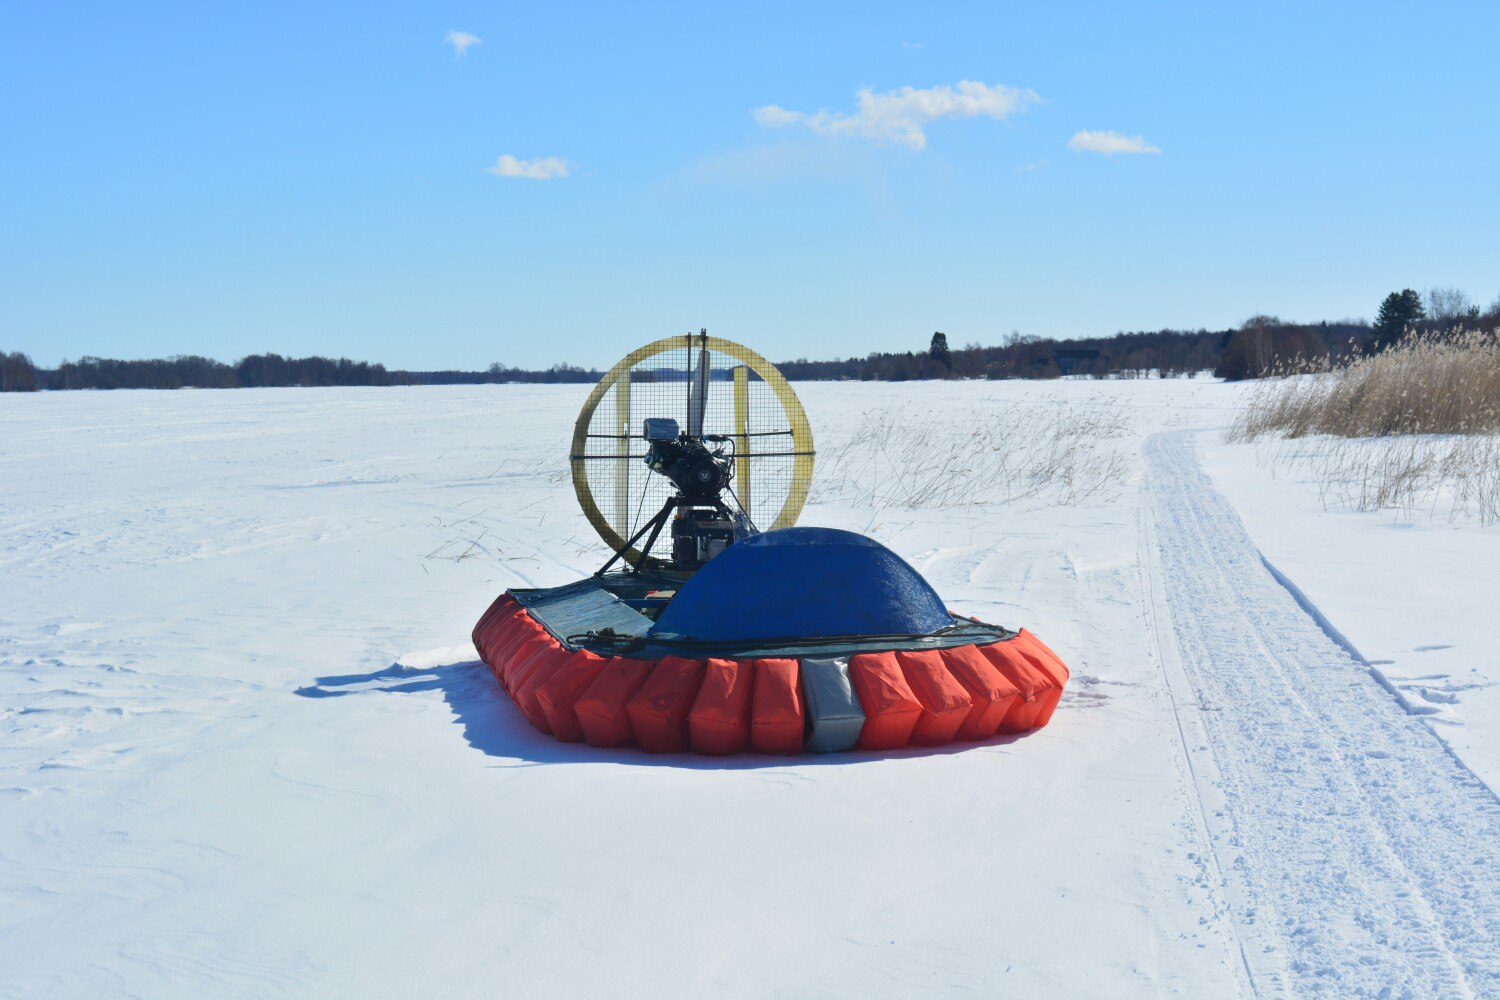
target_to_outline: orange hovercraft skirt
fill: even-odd
[[[473,640],[479,655],[530,724],[560,740],[602,747],[634,746],[653,753],[693,752],[710,755],[879,750],[983,740],[1045,727],[1058,704],[1070,672],[1054,652],[1024,628],[1007,639],[945,648],[856,653],[847,657],[726,659],[667,656],[655,660],[603,655],[562,643],[508,592],[495,601],[474,628]]]

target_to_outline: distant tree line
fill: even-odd
[[[777,365],[792,380],[831,379],[894,381],[949,378],[1044,379],[1070,374],[1098,377],[1177,377],[1211,369],[1226,377],[1246,377],[1221,371],[1224,362],[1238,351],[1237,330],[1165,330],[1146,332],[1124,332],[1109,337],[1060,340],[1014,333],[995,346],[972,344],[959,348],[948,347],[945,337],[925,351],[871,354],[863,358],[828,361],[793,360]],[[1358,324],[1338,325],[1336,333],[1360,331],[1368,340],[1368,327]],[[1287,338],[1277,334],[1277,347]]]
[[[1382,300],[1374,324],[1357,321],[1312,325],[1288,323],[1271,316],[1258,315],[1246,321],[1226,340],[1218,362],[1214,367],[1215,374],[1228,379],[1257,378],[1303,364],[1342,359],[1352,354],[1386,350],[1410,334],[1443,335],[1463,329],[1500,329],[1500,297],[1486,311],[1473,302],[1466,293],[1454,288],[1432,288],[1424,296],[1408,288],[1392,292]]]
[[[568,383],[595,383],[602,377],[604,372],[564,363],[556,364],[545,370],[531,370],[511,368],[493,362],[485,371],[444,370],[438,371],[391,371],[392,384],[413,385],[484,384],[519,383],[547,384]]]
[[[565,364],[538,371],[508,368],[494,363],[486,371],[389,371],[381,364],[321,357],[291,358],[272,353],[247,356],[232,365],[199,356],[176,356],[162,359],[124,360],[89,357],[63,362],[55,369],[37,368],[26,354],[0,352],[0,391],[213,388],[372,386],[446,384],[597,382],[603,373]]]
[[[392,385],[391,376],[382,365],[320,357],[288,358],[275,354],[251,355],[232,365],[208,358],[190,355],[156,359],[128,360],[89,357],[63,362],[54,370],[35,368],[24,355],[5,355],[9,359],[20,359],[19,364],[30,370],[35,389],[154,389],[292,386]]]
[[[1118,333],[1109,337],[1060,340],[1013,333],[998,345],[952,348],[945,333],[934,333],[926,351],[869,354],[865,357],[825,361],[796,359],[777,366],[791,380],[853,380],[896,381],[945,378],[1042,379],[1074,374],[1096,377],[1179,377],[1206,370],[1228,380],[1258,378],[1302,364],[1313,364],[1388,347],[1410,333],[1438,334],[1459,328],[1500,329],[1500,298],[1484,311],[1459,290],[1437,288],[1423,296],[1410,289],[1392,293],[1383,301],[1375,324],[1353,320],[1298,323],[1258,314],[1236,327],[1222,330],[1165,330]]]
[[[1231,329],[1123,332],[1107,337],[1060,340],[1013,333],[997,345],[952,347],[945,332],[933,333],[926,350],[819,361],[802,358],[778,364],[788,379],[897,381],[947,378],[1042,379],[1074,374],[1096,377],[1175,377],[1205,371],[1230,380],[1256,378],[1302,364],[1313,364],[1386,348],[1411,333],[1438,334],[1459,328],[1500,329],[1500,300],[1483,310],[1459,289],[1434,287],[1423,296],[1410,288],[1392,292],[1381,302],[1375,323],[1353,320],[1299,324],[1260,314]],[[496,362],[483,371],[392,371],[379,364],[321,357],[288,358],[275,354],[250,355],[232,365],[197,356],[131,361],[86,357],[51,370],[37,368],[25,354],[0,352],[0,391],[33,391],[41,389],[212,388],[291,386],[358,386],[596,382],[604,373],[564,363],[540,370],[510,368]]]

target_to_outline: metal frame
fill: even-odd
[[[736,470],[738,482],[748,485],[748,467],[741,467],[740,458],[795,457],[788,496],[770,529],[793,526],[805,504],[813,470],[814,446],[812,433],[803,407],[787,381],[772,364],[756,352],[736,342],[698,333],[661,338],[636,349],[615,364],[593,389],[576,419],[570,454],[571,475],[577,499],[589,521],[612,551],[635,567],[655,568],[659,562],[634,547],[649,523],[630,540],[620,535],[603,515],[588,480],[586,444],[590,423],[601,400],[611,387],[621,383],[629,393],[629,372],[639,363],[654,356],[682,348],[685,343],[718,352],[741,363],[735,370]],[[771,388],[787,416],[792,432],[792,449],[758,454],[749,450],[750,440],[758,435],[748,433],[740,415],[740,371],[746,370],[745,411],[748,420],[748,371],[753,371]],[[621,453],[628,449],[628,439],[634,437],[627,426],[622,430]],[[622,423],[617,396],[616,426]],[[615,460],[617,456],[591,456]],[[619,496],[610,499],[619,504]],[[628,408],[623,419],[628,421]]]

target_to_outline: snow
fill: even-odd
[[[1246,969],[1259,992],[1315,996],[1488,995],[1500,984],[1500,899],[1495,898],[1493,861],[1473,848],[1500,840],[1500,809],[1493,792],[1458,761],[1381,686],[1289,579],[1267,565],[1233,509],[1203,476],[1189,434],[1156,434],[1147,441],[1147,546],[1160,560],[1151,598],[1174,699],[1194,698],[1200,711],[1179,714],[1185,749],[1205,804],[1205,822],[1215,843],[1234,846],[1224,892],[1236,911]]]
[[[868,531],[914,563],[955,609],[1035,631],[1074,667],[1066,697],[1046,730],[974,746],[798,759],[661,757],[561,744],[532,732],[474,659],[467,633],[500,589],[561,583],[592,571],[605,555],[573,502],[562,458],[584,387],[459,387],[0,395],[0,855],[0,996],[953,996],[1370,995],[1495,993],[1497,712],[1488,686],[1498,657],[1481,601],[1496,590],[1495,530],[1324,512],[1307,485],[1271,477],[1250,448],[1218,443],[1241,389],[1203,381],[798,385],[821,446],[831,450],[881,412],[961,426],[971,413],[1058,405],[1121,417],[1114,485],[1066,506],[1051,498],[913,511],[871,502],[856,476],[817,488],[801,522]],[[1393,686],[1348,656],[1258,560],[1264,556]],[[1254,684],[1272,634],[1282,644],[1272,684]]]
[[[1476,528],[1471,519],[1451,520],[1441,513],[1361,512],[1322,506],[1307,472],[1268,474],[1267,448],[1251,444],[1225,445],[1210,436],[1203,441],[1206,469],[1233,503],[1264,556],[1291,579],[1382,678],[1386,679],[1412,714],[1421,716],[1491,788],[1500,788],[1500,616],[1500,530]]]

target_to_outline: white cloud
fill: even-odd
[[[938,119],[984,117],[1004,119],[1042,100],[1032,90],[972,81],[962,81],[957,84],[926,88],[905,87],[880,94],[865,87],[856,93],[857,110],[852,114],[822,110],[812,113],[793,111],[772,104],[751,111],[755,121],[765,127],[805,126],[819,133],[836,136],[855,136],[897,143],[921,150],[926,144],[925,125]]]
[[[1040,160],[1016,166],[1011,173],[1016,174],[1029,173],[1044,169],[1051,165],[1049,159],[1042,159]]]
[[[557,157],[541,157],[528,160],[519,159],[509,153],[499,156],[495,165],[485,168],[486,172],[502,177],[541,180],[570,176],[571,168],[569,162]]]
[[[1130,137],[1114,131],[1096,131],[1082,130],[1073,135],[1068,143],[1068,148],[1076,152],[1093,152],[1108,155],[1161,154],[1160,148],[1147,142],[1142,136]]]
[[[482,43],[482,39],[470,33],[454,30],[450,30],[446,36],[445,41],[452,46],[456,57],[461,57],[465,55],[468,48]]]
[[[770,105],[752,110],[752,116],[758,124],[768,127],[781,127],[807,120],[808,116],[802,113],[790,111],[775,105]]]

